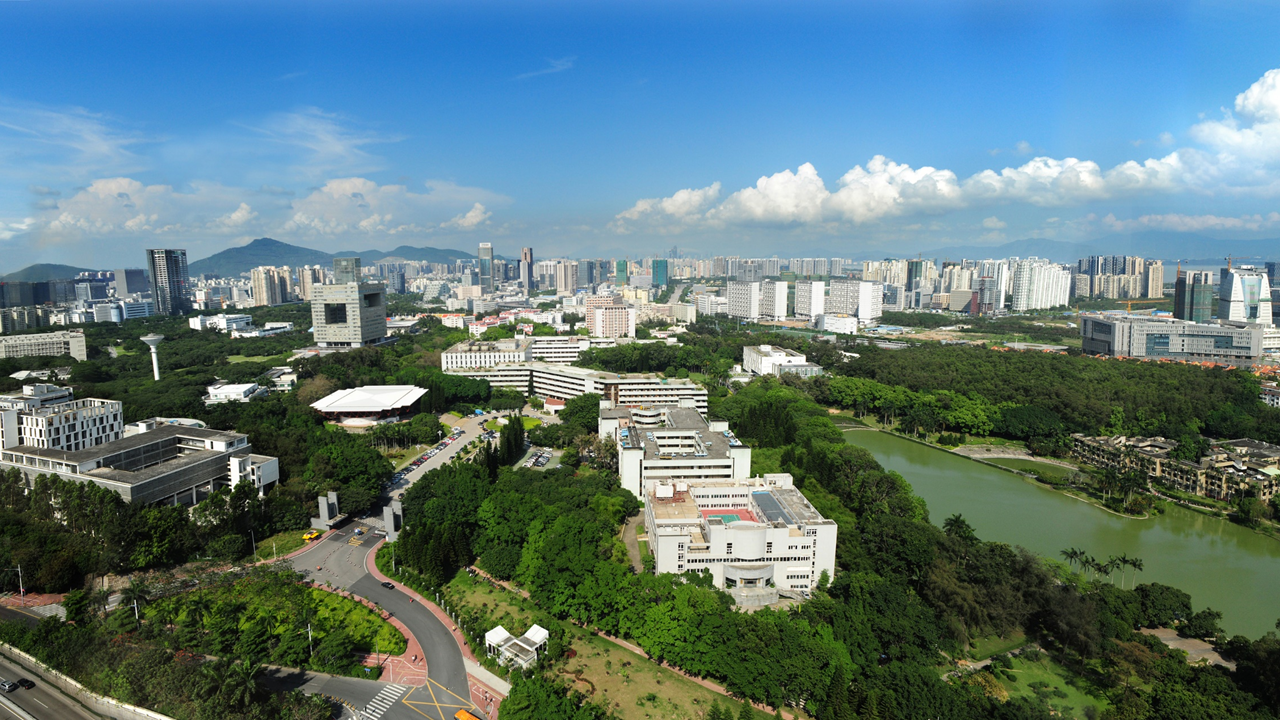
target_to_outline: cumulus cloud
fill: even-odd
[[[832,190],[811,163],[760,177],[755,184],[732,193],[717,205],[719,182],[702,190],[682,190],[668,197],[644,199],[614,217],[611,227],[622,233],[643,226],[669,232],[696,226],[861,224],[914,213],[936,213],[1014,203],[1055,207],[1178,193],[1280,195],[1280,177],[1271,166],[1280,164],[1280,68],[1267,73],[1235,99],[1235,111],[1243,121],[1228,113],[1220,120],[1204,121],[1190,128],[1192,137],[1208,149],[1185,147],[1143,161],[1127,161],[1106,169],[1088,159],[1033,156],[1021,165],[980,171],[962,179],[954,171],[930,166],[913,167],[878,155],[843,174]],[[1029,142],[1019,141],[1013,150],[1020,155],[1035,152]],[[1158,144],[1168,146],[1175,141],[1171,133],[1161,133]]]
[[[982,227],[993,230],[999,230],[1007,227],[1007,223],[995,216],[991,216],[984,219],[982,223]]]
[[[478,202],[467,212],[456,216],[450,220],[441,224],[441,228],[449,228],[465,230],[472,230],[488,222],[492,214],[491,212],[487,211],[483,204]]]

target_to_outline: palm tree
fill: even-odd
[[[125,587],[121,592],[121,606],[132,605],[138,608],[144,605],[149,599],[149,589],[145,581],[141,581],[133,577],[129,586]]]
[[[1070,568],[1074,569],[1075,564],[1081,557],[1083,553],[1082,551],[1073,547],[1061,551],[1060,553],[1064,559],[1068,561]]]
[[[1133,583],[1134,586],[1136,586],[1137,573],[1143,571],[1144,567],[1144,564],[1142,560],[1138,558],[1132,558],[1130,561],[1130,566],[1134,569],[1135,573]]]
[[[259,664],[251,664],[243,660],[239,660],[226,671],[224,678],[224,690],[227,694],[229,702],[234,706],[242,708],[248,707],[252,702],[258,688],[256,677],[263,667]]]
[[[222,687],[227,668],[226,659],[219,659],[206,662],[201,665],[198,675],[197,694],[204,699],[209,699],[217,695]]]
[[[186,604],[186,616],[189,624],[194,627],[198,628],[203,627],[203,622],[210,612],[212,608],[211,602],[207,596],[202,593],[196,593]]]

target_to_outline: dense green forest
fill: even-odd
[[[985,690],[983,677],[941,680],[948,661],[980,637],[1026,631],[1105,700],[1107,718],[1268,718],[1280,705],[1268,679],[1280,670],[1280,649],[1275,638],[1233,640],[1240,671],[1188,666],[1179,654],[1136,630],[1199,615],[1205,622],[1199,633],[1214,634],[1213,614],[1194,613],[1188,594],[1155,583],[1124,591],[1102,578],[1089,579],[1005,544],[981,542],[960,516],[949,518],[941,528],[931,524],[926,507],[901,476],[884,470],[866,450],[846,444],[819,404],[802,390],[764,379],[715,400],[714,410],[755,446],[781,448],[779,469],[792,473],[817,508],[840,524],[836,574],[811,601],[787,611],[733,612],[732,602],[703,575],[634,574],[616,532],[638,507],[609,470],[561,468],[546,472],[481,465],[455,465],[431,472],[405,496],[406,529],[396,546],[397,557],[429,585],[441,586],[470,561],[499,578],[516,581],[546,613],[633,640],[654,658],[723,684],[748,700],[803,707],[822,720],[853,718],[1050,718],[1052,697],[1004,702]],[[605,716],[544,679],[517,682],[516,698],[556,698],[544,719]],[[529,700],[520,699],[502,717],[526,719]],[[550,655],[565,651],[555,640]]]

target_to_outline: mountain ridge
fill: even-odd
[[[189,272],[193,277],[205,274],[215,274],[224,277],[236,277],[262,265],[280,266],[329,265],[335,257],[360,257],[363,263],[378,262],[388,258],[434,262],[447,262],[461,258],[470,258],[474,256],[462,251],[429,247],[419,248],[403,245],[391,251],[369,250],[331,253],[282,242],[271,238],[258,238],[245,245],[226,249],[205,258],[189,263]]]

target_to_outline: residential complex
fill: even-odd
[[[611,305],[607,306],[592,307],[587,310],[588,327],[592,336],[605,338],[634,337],[636,324],[637,311],[635,307]]]
[[[1150,480],[1186,493],[1227,501],[1243,496],[1253,496],[1268,504],[1280,486],[1280,446],[1247,439],[1215,441],[1207,455],[1194,462],[1171,458],[1170,453],[1179,446],[1177,442],[1163,438],[1093,437],[1076,434],[1072,436],[1072,452],[1077,459],[1092,466],[1121,472],[1137,471]]]
[[[825,303],[825,285],[823,281],[812,281],[802,280],[795,283],[795,318],[809,320],[824,313]]]
[[[192,311],[191,290],[186,251],[182,249],[148,249],[147,253],[148,265],[151,281],[152,300],[155,304],[156,313],[161,315],[182,316]]]
[[[760,319],[761,282],[733,281],[728,283],[726,312],[729,316],[750,321],[754,321]]]
[[[785,320],[788,316],[788,283],[784,281],[766,280],[760,283],[761,288],[759,308],[761,319],[777,321]]]

